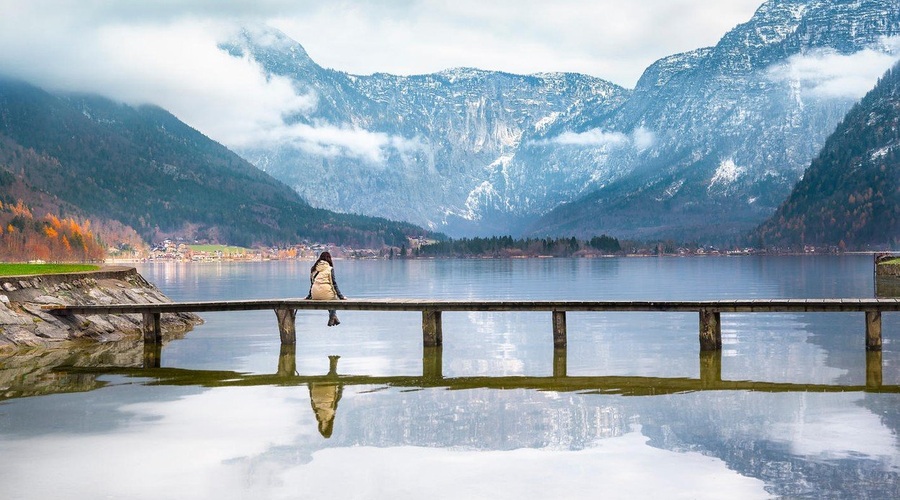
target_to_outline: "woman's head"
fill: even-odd
[[[316,265],[322,261],[326,262],[333,267],[333,263],[331,255],[329,251],[323,251],[318,258],[314,263],[311,270],[315,270]]]

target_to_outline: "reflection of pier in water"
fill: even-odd
[[[390,376],[344,375],[331,371],[326,375],[303,375],[297,373],[295,345],[283,345],[275,374],[245,374],[229,371],[207,371],[160,367],[160,346],[146,345],[144,368],[88,368],[87,371],[153,377],[151,384],[172,385],[197,385],[211,387],[273,385],[305,385],[323,383],[338,383],[342,385],[369,385],[411,388],[444,388],[452,390],[485,388],[496,389],[527,389],[566,392],[603,393],[630,395],[658,395],[697,391],[718,390],[773,392],[869,392],[900,393],[900,385],[882,385],[882,352],[872,351],[866,353],[866,385],[841,385],[722,380],[722,351],[700,351],[699,356],[700,378],[676,377],[615,376],[568,376],[567,371],[567,349],[553,349],[553,374],[549,376],[499,376],[443,377],[442,347],[427,347],[423,349],[422,375],[416,376]]]

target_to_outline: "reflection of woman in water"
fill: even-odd
[[[310,382],[308,386],[310,395],[311,405],[318,422],[318,428],[323,437],[328,438],[332,435],[333,428],[337,405],[342,395],[342,384],[330,381],[324,382]],[[325,377],[337,379],[337,373],[336,369],[339,356],[329,356],[329,370]]]
[[[310,278],[310,289],[307,299],[318,300],[344,300],[346,299],[339,289],[334,274],[334,268],[332,258],[329,252],[326,251],[321,253],[319,257],[313,265],[311,269]],[[329,315],[328,326],[335,326],[340,324],[336,314],[336,310],[329,310]]]

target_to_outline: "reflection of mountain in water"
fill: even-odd
[[[521,448],[549,448],[575,450],[587,448],[600,439],[622,435],[627,432],[629,423],[617,405],[601,406],[586,405],[582,395],[517,389],[513,390],[480,389],[456,391],[430,389],[414,392],[400,392],[388,398],[378,392],[357,395],[352,406],[346,407],[340,416],[342,431],[335,441],[344,446],[418,446],[483,450],[509,450]]]
[[[897,411],[892,412],[893,425],[887,425],[886,419],[860,406],[877,401],[891,406],[896,399],[886,399],[882,395],[851,393],[843,395],[796,393],[762,395],[744,392],[704,392],[672,398],[671,405],[642,405],[642,432],[651,438],[650,445],[677,451],[698,451],[722,459],[732,469],[744,475],[764,479],[777,497],[799,497],[820,498],[831,495],[836,498],[900,498],[900,459],[896,452]]]

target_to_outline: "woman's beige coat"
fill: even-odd
[[[335,281],[333,275],[333,267],[323,260],[318,262],[311,274],[310,278],[311,282],[310,297],[314,300],[335,300],[342,297],[335,285]]]

